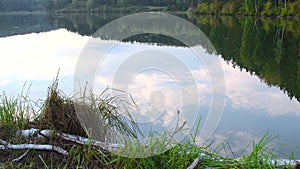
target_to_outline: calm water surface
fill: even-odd
[[[205,17],[201,16],[192,18],[181,16],[193,23],[208,37],[216,49],[216,53],[209,53],[207,47],[200,44],[193,45],[202,49],[202,54],[218,58],[221,62],[225,78],[225,95],[226,101],[222,118],[218,127],[211,139],[217,145],[227,141],[235,153],[239,154],[251,140],[257,141],[267,132],[280,136],[278,141],[287,145],[275,147],[282,158],[288,158],[293,148],[296,153],[296,157],[300,159],[300,103],[300,41],[300,20],[242,18],[226,17]],[[121,16],[116,14],[94,15],[51,15],[43,14],[20,14],[0,14],[0,89],[10,95],[18,94],[26,81],[27,85],[31,84],[30,96],[33,100],[45,99],[47,89],[60,68],[60,88],[68,95],[72,95],[75,68],[79,56],[95,31],[107,23]],[[94,84],[99,92],[112,84],[114,75],[122,63],[131,56],[139,51],[152,50],[159,50],[172,54],[188,67],[196,83],[200,96],[196,100],[191,98],[181,98],[177,82],[168,74],[160,70],[145,70],[139,73],[131,79],[128,90],[142,110],[134,116],[141,122],[145,121],[157,121],[149,126],[142,126],[146,129],[150,128],[162,132],[163,127],[176,121],[177,109],[185,112],[180,120],[195,121],[193,107],[196,103],[199,107],[200,113],[205,122],[212,98],[212,88],[210,78],[202,62],[197,59],[192,50],[175,39],[156,34],[144,34],[126,39],[122,42],[117,42],[102,36],[99,42],[103,46],[118,43],[102,63],[95,76]],[[186,93],[192,92],[188,82],[181,81],[185,84]],[[177,70],[170,64],[166,64],[166,70]],[[101,53],[101,47],[96,51]],[[184,99],[185,105],[180,105]],[[121,32],[125,28],[119,28]],[[166,62],[171,63],[172,59]],[[161,112],[165,113],[161,117]]]

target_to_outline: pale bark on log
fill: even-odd
[[[0,149],[3,150],[7,150],[11,149],[15,150],[28,149],[42,150],[55,151],[65,156],[69,155],[67,154],[69,153],[65,150],[59,147],[51,145],[39,144],[12,144],[8,143],[4,140],[0,139],[0,143],[3,145],[0,145]]]
[[[123,145],[111,143],[108,143],[102,142],[95,140],[79,136],[68,134],[66,133],[56,132],[49,130],[42,130],[31,128],[33,129],[23,130],[19,130],[15,133],[18,135],[20,135],[24,137],[41,138],[44,137],[51,137],[51,135],[55,134],[56,136],[61,138],[65,140],[74,142],[78,144],[85,145],[90,145],[102,148],[109,151],[115,151],[125,146]]]
[[[28,138],[32,138],[36,139],[43,138],[51,138],[52,136],[56,136],[64,140],[69,141],[75,142],[75,143],[83,145],[91,145],[97,148],[101,148],[110,151],[114,151],[124,147],[124,145],[109,143],[102,142],[95,140],[79,136],[68,134],[66,133],[56,132],[52,130],[41,130],[33,128],[25,130],[19,130],[15,132],[16,135]],[[18,150],[27,149],[27,151],[19,157],[18,158],[11,160],[14,162],[18,161],[25,157],[28,154],[29,150],[41,150],[54,151],[63,155],[67,157],[68,153],[69,152],[60,147],[51,145],[43,144],[11,144],[4,140],[0,139],[0,150],[10,150],[8,149]]]

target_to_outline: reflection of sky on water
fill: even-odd
[[[73,33],[69,33],[67,30],[61,29],[52,31],[38,34],[34,33],[25,35],[19,35],[8,37],[0,38],[0,43],[1,49],[0,54],[1,58],[0,67],[0,85],[1,91],[4,91],[9,94],[17,94],[25,83],[32,85],[30,94],[36,96],[33,98],[37,99],[45,96],[47,88],[55,77],[60,68],[61,86],[68,94],[73,90],[70,90],[74,68],[77,60],[76,60],[83,46],[90,37],[82,37]]]
[[[223,61],[222,64],[224,70],[226,87],[226,102],[224,114],[220,124],[216,132],[213,137],[217,143],[228,141],[232,144],[233,150],[237,152],[244,148],[251,140],[257,140],[268,131],[276,135],[280,135],[280,141],[289,145],[299,146],[300,135],[299,131],[300,109],[300,104],[295,99],[291,100],[281,91],[276,87],[270,87],[265,84],[256,76],[251,76],[248,72],[242,71]],[[191,105],[198,103],[203,119],[207,118],[205,114],[209,109],[209,105],[211,101],[211,87],[208,74],[202,64],[195,57],[189,49],[180,47],[159,47],[154,45],[121,43],[114,47],[97,72],[94,85],[100,90],[108,86],[112,85],[112,78],[118,67],[125,59],[133,54],[146,49],[156,49],[167,52],[175,56],[188,67],[197,85],[199,94],[199,98],[182,98],[178,90],[177,82],[168,75],[157,70],[144,71],[133,78],[129,86],[129,90],[135,100],[142,110],[140,114],[135,114],[135,118],[147,121],[156,121],[150,128],[160,130],[164,130],[158,126],[175,126],[177,118],[177,110],[181,110],[185,114],[180,114],[180,123],[186,120],[193,121],[200,117],[190,117],[188,113]],[[24,84],[24,83],[31,84],[30,95],[33,99],[44,98],[48,87],[56,75],[59,68],[60,70],[60,88],[67,94],[71,94],[73,85],[73,75],[77,59],[83,47],[89,39],[89,37],[84,37],[74,33],[68,32],[64,29],[57,30],[38,34],[19,35],[10,37],[0,38],[0,44],[1,48],[0,53],[1,58],[0,67],[0,89],[8,94],[17,94]],[[189,89],[191,82],[180,82],[183,87],[184,92],[196,92]],[[103,41],[103,45],[111,42]],[[183,99],[186,105],[181,105]],[[168,69],[176,69],[173,66]]]
[[[292,150],[292,146],[296,146],[300,147],[299,125],[300,115],[300,104],[296,99],[290,100],[286,94],[276,87],[270,87],[263,83],[261,81],[258,77],[252,75],[244,70],[240,71],[239,68],[234,68],[230,63],[229,65],[224,62],[223,67],[225,75],[226,85],[226,93],[227,101],[222,120],[213,138],[216,139],[216,144],[226,141],[229,142],[234,152],[239,152],[243,150],[252,139],[258,142],[261,137],[268,132],[279,136],[279,142],[288,145],[287,147],[279,147],[278,151],[283,153],[289,155]],[[299,148],[296,152],[298,159],[300,154]],[[287,159],[289,156],[285,156]]]

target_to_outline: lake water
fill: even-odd
[[[216,145],[226,142],[230,144],[232,151],[238,155],[253,140],[257,142],[267,132],[280,137],[276,142],[286,144],[275,147],[282,158],[288,158],[293,149],[297,158],[300,159],[300,50],[300,21],[293,19],[267,19],[201,16],[194,17],[180,16],[197,26],[207,37],[214,47],[215,51],[204,43],[200,44],[192,41],[190,46],[170,37],[151,33],[128,37],[121,42],[108,33],[104,36],[99,38],[94,33],[104,25],[123,15],[117,14],[98,14],[92,15],[78,14],[51,15],[44,13],[37,14],[0,14],[0,25],[0,89],[10,95],[18,94],[26,81],[27,86],[31,85],[29,95],[33,100],[44,99],[49,86],[59,70],[60,89],[68,95],[72,95],[74,82],[78,81],[76,71],[86,79],[85,74],[91,64],[97,66],[97,70],[93,74],[92,82],[96,92],[100,92],[108,86],[119,88],[129,92],[141,110],[133,115],[141,124],[145,130],[150,129],[160,132],[167,127],[173,128],[186,120],[191,132],[195,131],[195,122],[202,116],[201,125],[202,129],[209,122],[209,114],[213,100],[220,96],[226,100],[221,106],[223,111],[219,115],[220,120],[214,133],[209,139]],[[214,83],[204,58],[213,58],[218,61],[224,75],[224,92],[214,96]],[[110,50],[104,59],[96,63],[92,63],[85,59],[83,63],[77,61],[88,56],[90,46],[96,54]],[[183,36],[184,28],[170,27],[170,32],[178,37]],[[121,32],[136,31],[139,27],[132,26],[129,30],[121,25],[117,29]],[[196,58],[195,49],[201,54],[204,60]],[[152,22],[153,29],[160,26],[160,22]],[[193,39],[194,34],[184,34],[188,39]],[[80,65],[87,66],[80,69]]]

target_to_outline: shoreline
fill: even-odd
[[[145,10],[127,11],[122,10],[118,11],[116,10],[104,12],[98,11],[92,11],[92,12],[85,10],[58,10],[50,11],[44,10],[46,11],[18,11],[4,12],[0,12],[0,15],[19,15],[26,14],[24,15],[33,14],[47,14],[51,15],[56,14],[91,14],[89,15],[98,14],[106,14],[113,13],[118,14],[116,13],[124,14],[128,14],[144,12],[160,12],[172,14],[184,14],[190,16],[199,17],[197,16],[202,16],[223,17],[234,17],[238,18],[242,17],[255,18],[261,18],[282,19],[299,19],[300,17],[300,16],[290,15],[287,16],[283,15],[263,15],[257,14],[259,15],[245,14],[225,14],[217,13],[219,14],[209,13],[202,13],[194,12],[190,13],[187,11],[176,11],[160,10],[162,11],[156,10],[152,10],[154,11],[149,10]]]

